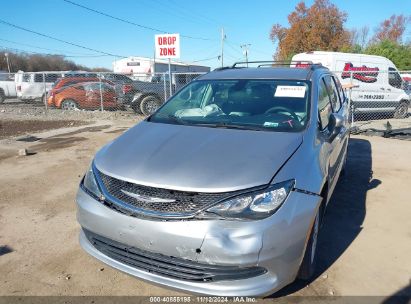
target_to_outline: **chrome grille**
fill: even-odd
[[[179,191],[145,186],[140,185],[121,180],[104,174],[96,170],[95,174],[98,175],[99,179],[107,200],[121,210],[121,205],[126,204],[128,211],[134,208],[136,213],[144,214],[145,213],[153,214],[154,213],[158,216],[189,216],[220,201],[237,194],[239,192],[211,193],[203,193]],[[138,196],[146,198],[152,198],[159,201],[148,201],[143,199],[139,199]],[[122,204],[118,204],[119,200]],[[136,195],[137,197],[129,196]]]

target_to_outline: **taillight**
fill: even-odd
[[[17,87],[17,91],[21,92],[21,85],[18,85]]]
[[[124,94],[131,92],[133,88],[132,85],[128,84],[124,84],[122,88],[123,95]]]

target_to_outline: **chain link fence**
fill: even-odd
[[[91,113],[114,111],[123,113],[143,115],[147,116],[151,114],[179,89],[204,73],[172,73],[171,77],[166,73],[124,75],[115,73],[91,72],[54,72],[34,72],[0,73],[0,114],[15,110],[30,117],[30,111],[39,110],[46,115],[63,115],[69,111],[81,111]],[[360,70],[356,71],[335,71],[345,90],[345,94],[350,100],[352,131],[359,133],[365,130],[380,129],[383,121],[385,123],[384,128],[388,129],[394,125],[395,129],[411,128],[411,118],[409,113],[411,90],[411,71],[396,71]]]
[[[130,77],[125,75],[110,73],[72,72],[57,72],[19,72],[14,74],[0,73],[0,103],[11,107],[26,104],[35,107],[43,106],[46,112],[50,109],[96,111],[126,111],[131,110],[138,114],[149,115],[159,107],[173,94],[182,87],[200,75],[202,73],[173,73],[170,80],[168,73],[142,74],[135,74]]]
[[[357,134],[361,133],[374,134],[389,136],[391,132],[409,130],[405,131],[411,135],[411,116],[409,111],[411,96],[411,71],[400,71],[392,70],[384,71],[368,69],[363,71],[360,67],[357,71],[338,71],[334,72],[338,77],[341,83],[345,89],[345,93],[350,102],[351,133]]]

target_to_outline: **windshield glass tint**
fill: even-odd
[[[169,100],[166,104],[151,117],[149,121],[156,122],[193,125],[216,127],[293,132],[301,131],[306,126],[309,106],[309,86],[307,82],[291,80],[243,80],[207,80],[193,81]]]

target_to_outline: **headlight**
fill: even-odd
[[[103,196],[102,195],[96,181],[92,166],[92,164],[87,171],[84,177],[83,183],[82,185],[85,190],[91,195],[96,198],[96,199],[101,200]]]
[[[201,216],[209,216],[213,214],[225,218],[248,219],[262,219],[271,215],[283,204],[291,190],[293,189],[295,182],[293,179],[288,181],[272,185],[267,189],[260,191],[246,194],[236,197],[230,199],[212,207],[206,210]]]

